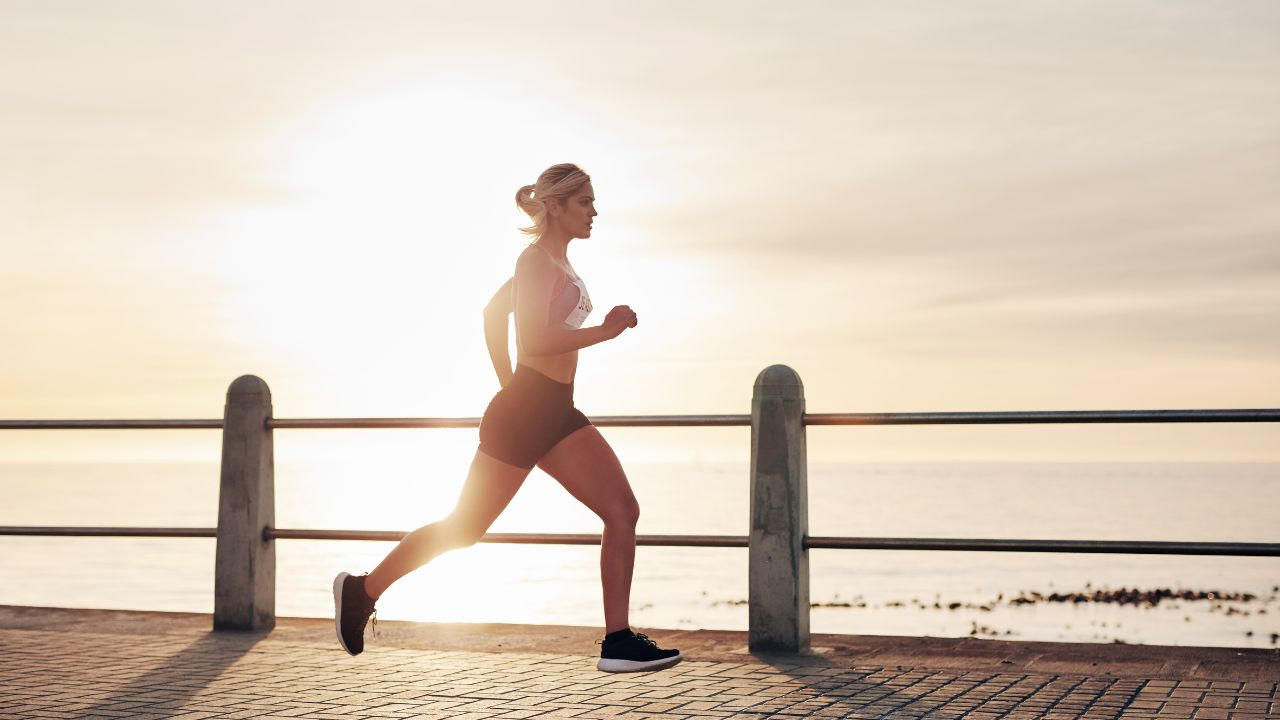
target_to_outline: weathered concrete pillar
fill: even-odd
[[[263,538],[263,529],[274,525],[274,472],[272,432],[265,426],[272,413],[271,395],[267,384],[257,376],[247,375],[235,379],[228,391],[224,417],[215,578],[214,630],[269,630],[275,626],[275,542]]]
[[[806,435],[803,420],[805,405],[802,383],[796,371],[784,365],[772,365],[761,372],[756,379],[752,404],[751,478],[749,560],[749,648],[754,651],[805,652],[810,646],[808,557],[804,542],[808,532]]]

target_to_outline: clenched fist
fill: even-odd
[[[637,314],[631,310],[629,306],[623,305],[621,306],[615,306],[607,315],[602,325],[610,339],[615,338],[628,328],[634,328],[637,324]]]

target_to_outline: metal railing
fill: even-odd
[[[804,425],[903,425],[1137,423],[1272,422],[1280,421],[1280,409],[1186,409],[1178,410],[944,412],[862,413],[805,413]],[[266,428],[271,429],[469,428],[480,426],[479,417],[454,418],[343,418],[267,419]],[[0,420],[0,429],[222,429],[223,421],[219,419],[156,420]],[[752,416],[748,414],[605,416],[590,418],[593,425],[604,427],[750,426]]]
[[[749,548],[749,635],[751,648],[796,651],[809,647],[808,549],[849,549],[1160,554],[1280,557],[1280,543],[1125,541],[1026,539],[835,537],[807,535],[807,472],[805,427],[813,425],[883,425],[1099,423],[1279,422],[1280,409],[859,413],[805,413],[801,380],[791,368],[777,364],[762,371],[755,382],[751,414],[614,416],[590,418],[600,427],[752,427],[750,536],[695,535],[638,535],[637,545],[660,546]],[[273,419],[270,392],[263,380],[245,375],[230,386],[223,420],[0,420],[0,429],[222,429],[223,441],[218,528],[0,526],[0,535],[112,537],[200,537],[217,539],[214,629],[248,629],[274,626],[274,540],[297,539],[398,541],[409,533],[399,531],[274,528],[274,466],[272,432],[278,429],[478,428],[481,418],[337,418]],[[599,545],[599,534],[485,533],[480,543]]]

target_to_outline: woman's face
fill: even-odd
[[[561,211],[557,218],[560,225],[571,238],[586,238],[590,236],[593,218],[597,215],[594,206],[594,189],[589,181],[575,194],[565,199],[561,206]]]

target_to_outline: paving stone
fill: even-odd
[[[416,719],[693,718],[701,719],[869,718],[1141,720],[1172,718],[1233,720],[1274,719],[1280,706],[1276,683],[1257,681],[1257,674],[1215,678],[1139,678],[1036,672],[834,663],[812,658],[794,661],[746,656],[733,661],[689,659],[662,672],[610,675],[595,670],[596,657],[585,654],[440,650],[377,645],[353,659],[333,643],[271,634],[214,633],[141,635],[121,644],[121,634],[86,630],[82,627],[47,629],[0,627],[0,694],[5,718],[180,718],[187,720],[250,718]]]

